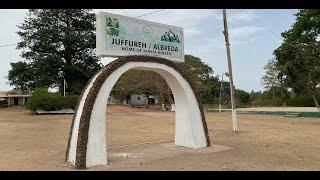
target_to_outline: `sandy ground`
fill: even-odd
[[[174,133],[174,112],[146,112],[142,109],[137,109],[126,107],[108,106],[107,130],[108,166],[96,167],[87,170],[320,170],[320,118],[291,118],[279,116],[242,114],[238,114],[239,126],[239,132],[235,133],[231,132],[231,117],[229,113],[206,113],[207,120],[210,136],[213,146],[206,148],[195,150],[173,145]],[[75,170],[64,161],[72,115],[32,115],[26,110],[22,108],[0,108],[0,170]]]

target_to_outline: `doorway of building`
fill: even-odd
[[[148,98],[148,104],[151,105],[155,105],[155,99],[153,98]]]
[[[18,106],[19,98],[18,97],[14,97],[14,106]]]
[[[27,105],[28,101],[28,97],[25,97],[25,105]]]

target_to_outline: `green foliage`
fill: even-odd
[[[23,23],[20,24],[18,34],[22,40],[18,44],[17,48],[22,50],[22,57],[27,60],[24,62],[12,63],[8,78],[10,84],[18,88],[31,91],[37,87],[59,87],[63,90],[63,79],[65,79],[68,85],[66,90],[71,93],[80,94],[82,89],[88,81],[101,66],[98,58],[94,55],[95,43],[95,15],[91,10],[75,9],[30,9]]]
[[[286,96],[282,97],[278,96],[273,97],[272,92],[268,91],[264,91],[263,93],[259,92],[251,92],[250,95],[250,100],[252,105],[257,106],[281,106],[286,105],[284,106],[301,107],[310,107],[314,106],[314,102],[312,96],[307,94],[300,94],[292,93],[292,92]],[[320,98],[319,96],[316,98]]]
[[[180,63],[180,66],[184,69],[188,70],[190,72],[191,78],[194,82],[198,89],[201,96],[202,102],[208,104],[212,103],[217,102],[217,98],[219,98],[219,92],[220,84],[218,78],[218,76],[214,76],[214,72],[213,69],[199,58],[191,55],[185,55],[185,61],[184,63]]]
[[[311,96],[303,95],[299,95],[301,96],[298,96],[288,99],[286,103],[288,107],[289,106],[306,107],[312,107],[314,106],[314,102]]]
[[[260,99],[257,103],[257,105],[262,106],[282,106],[284,101],[283,100],[282,98],[276,97],[271,98],[273,97],[269,98],[264,98]]]
[[[27,106],[28,109],[34,112],[40,107],[44,107],[46,99],[52,95],[48,92],[47,88],[38,88],[34,90],[31,96],[28,101]]]
[[[117,82],[113,88],[111,95],[121,100],[129,98],[131,94],[145,94],[154,95],[158,97],[161,103],[171,103],[173,102],[171,90],[164,79],[158,74],[154,72],[150,71],[130,70],[123,74]],[[217,103],[218,100],[215,98],[219,96],[219,85],[217,77],[213,76],[213,72],[212,68],[203,62],[200,58],[189,55],[185,55],[185,62],[178,64],[184,69],[190,72],[191,78],[195,84],[198,88],[203,102],[208,104],[213,103]]]
[[[265,105],[279,106],[283,103],[288,106],[316,106],[320,112],[320,108],[318,104],[320,81],[320,20],[320,10],[316,9],[302,9],[296,14],[296,22],[292,25],[290,29],[282,33],[284,39],[281,45],[276,49],[274,51],[275,58],[270,59],[264,68],[265,68],[265,73],[262,79],[262,82],[265,86],[266,92],[253,94],[251,98],[256,104]]]
[[[241,105],[245,104],[249,104],[250,102],[250,94],[247,92],[243,90],[236,89],[235,91],[235,95],[236,103],[240,105],[241,103]]]
[[[78,101],[79,100],[79,96],[77,95],[73,95],[69,96],[65,96],[65,97],[60,96],[60,98],[64,99],[64,104],[63,108],[68,108],[75,109]]]
[[[276,57],[276,65],[279,72],[278,77],[281,77],[286,87],[292,88],[293,92],[299,95],[311,95],[314,97],[319,96],[320,74],[320,43],[319,39],[320,31],[320,10],[316,9],[309,9],[305,10],[300,10],[296,15],[296,21],[289,30],[283,33],[284,40],[280,47],[279,47],[273,52]],[[316,98],[313,100],[318,107],[318,102]]]
[[[161,103],[171,103],[173,99],[172,98],[172,93],[169,87],[163,78],[159,74],[150,71],[130,70],[123,74],[112,89],[111,95],[118,99],[123,100],[129,98],[131,94],[147,94],[154,95],[158,97]],[[198,89],[203,104],[218,104],[220,95],[220,82],[217,75],[215,77],[212,68],[205,63],[199,58],[191,55],[185,55],[185,62],[179,64],[182,68],[189,72],[191,80],[194,82]],[[235,92],[237,107],[242,107],[250,105],[250,94],[242,90],[237,89]],[[230,93],[229,82],[223,81],[222,98],[222,105],[226,106],[230,105]]]
[[[158,97],[161,104],[162,102],[167,103],[172,103],[172,99],[170,98],[172,93],[164,78],[158,74],[152,71],[131,70],[124,73],[117,82],[113,88],[111,92],[111,95],[118,99],[123,100],[128,98],[133,94],[139,94],[154,95]]]
[[[262,81],[261,81],[267,91],[272,93],[272,97],[284,97],[287,91],[286,87],[284,83],[283,78],[280,74],[281,72],[279,69],[276,58],[271,58],[273,59],[269,59],[266,65],[264,66],[265,72],[262,78]]]
[[[36,88],[29,99],[27,104],[27,108],[33,112],[34,112],[39,109],[41,110],[52,111],[59,110],[67,108],[75,109],[79,96],[76,95],[63,97],[58,94],[48,92],[47,88]]]
[[[10,63],[12,68],[12,70],[10,70],[8,74],[8,78],[10,81],[10,85],[14,85],[20,89],[25,91],[29,91],[29,88],[31,85],[30,79],[33,78],[33,73],[30,65],[25,62],[20,61],[16,63]]]

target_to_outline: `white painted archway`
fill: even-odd
[[[165,63],[161,63],[152,61],[137,61],[129,61],[124,63],[111,72],[105,79],[101,78],[104,71],[102,70],[95,75],[88,84],[81,97],[78,104],[71,129],[66,160],[70,163],[78,168],[84,168],[99,165],[106,165],[107,161],[106,132],[107,100],[111,91],[113,86],[123,73],[131,69],[151,70],[163,76],[170,87],[174,96],[176,109],[175,114],[175,144],[191,148],[198,148],[205,147],[210,145],[207,129],[202,109],[199,106],[197,99],[189,82],[173,67]],[[91,101],[88,100],[92,93],[97,91],[96,96],[91,97]],[[91,102],[92,109],[86,110],[86,105],[88,107]],[[107,71],[109,66],[107,66],[103,69]],[[85,123],[81,121],[90,121]]]

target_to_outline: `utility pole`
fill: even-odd
[[[223,13],[224,30],[223,32],[225,37],[226,47],[228,63],[230,87],[231,104],[232,114],[233,126],[233,130],[234,132],[238,131],[237,126],[237,122],[235,106],[234,88],[233,82],[232,67],[231,61],[230,48],[228,33],[227,20],[226,13],[226,9],[222,9]]]
[[[220,92],[219,105],[219,112],[221,112],[221,106],[222,96],[223,82],[223,74],[225,73],[222,73],[222,74],[221,78],[222,77],[221,81]]]

